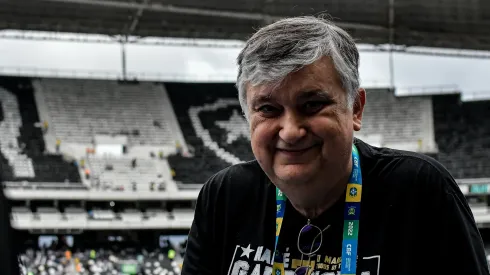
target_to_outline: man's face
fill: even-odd
[[[342,87],[341,82],[330,58],[325,57],[298,71],[291,74],[277,87],[269,85],[247,86],[247,100],[250,114],[251,142],[253,153],[263,169],[271,180],[277,185],[292,184],[302,184],[312,182],[335,180],[337,174],[342,173],[349,162],[354,130],[360,130],[363,106],[365,101],[365,92],[361,89],[359,98],[354,101],[355,108],[351,110],[347,103],[347,93]]]

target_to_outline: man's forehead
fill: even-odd
[[[315,85],[310,85],[303,88],[301,87],[290,89],[284,90],[279,88],[269,87],[259,87],[257,86],[252,88],[248,95],[249,100],[253,103],[256,102],[274,100],[280,97],[284,97],[293,98],[296,100],[308,99],[314,97],[331,97],[329,90]]]
[[[252,99],[263,98],[270,98],[277,89],[274,88],[274,85],[268,84],[262,84],[253,86],[249,84],[247,86],[247,93],[248,97]]]
[[[321,90],[321,91],[328,92],[333,90],[334,86],[338,84],[336,72],[333,68],[330,68],[331,62],[329,58],[323,58],[301,69],[286,76],[286,78],[279,82],[267,84],[261,84],[254,86],[247,84],[246,88],[248,100],[273,98],[279,94],[282,96],[286,94],[298,96],[302,93]]]

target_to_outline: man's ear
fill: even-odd
[[[363,88],[359,88],[357,95],[354,101],[353,108],[353,130],[356,131],[360,131],[361,129],[362,123],[362,119],[364,108],[366,101],[366,92]]]

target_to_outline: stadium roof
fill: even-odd
[[[260,26],[286,16],[309,15],[328,12],[338,24],[347,29],[360,43],[379,44],[386,44],[392,41],[397,45],[438,47],[465,49],[490,50],[490,1],[470,0],[283,0],[132,0],[0,0],[0,29],[34,30],[47,31],[114,35],[128,34],[137,36],[236,39],[244,39]],[[394,31],[389,33],[392,25]]]

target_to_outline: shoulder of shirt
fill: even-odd
[[[230,166],[218,172],[208,179],[202,188],[208,190],[213,193],[222,192],[228,193],[231,192],[236,193],[241,192],[237,194],[245,195],[243,192],[254,190],[258,191],[258,187],[263,186],[265,187],[271,184],[267,177],[256,160],[252,160]]]
[[[419,153],[383,147],[376,147],[368,144],[356,138],[355,143],[358,149],[362,159],[365,159],[367,163],[365,172],[369,173],[374,170],[384,169],[390,164],[393,168],[393,173],[397,173],[399,178],[402,179],[417,177],[417,181],[422,184],[433,185],[440,183],[443,185],[437,187],[441,188],[450,193],[459,192],[459,188],[449,171],[439,162],[430,156]],[[362,168],[364,169],[362,160],[361,162]]]

